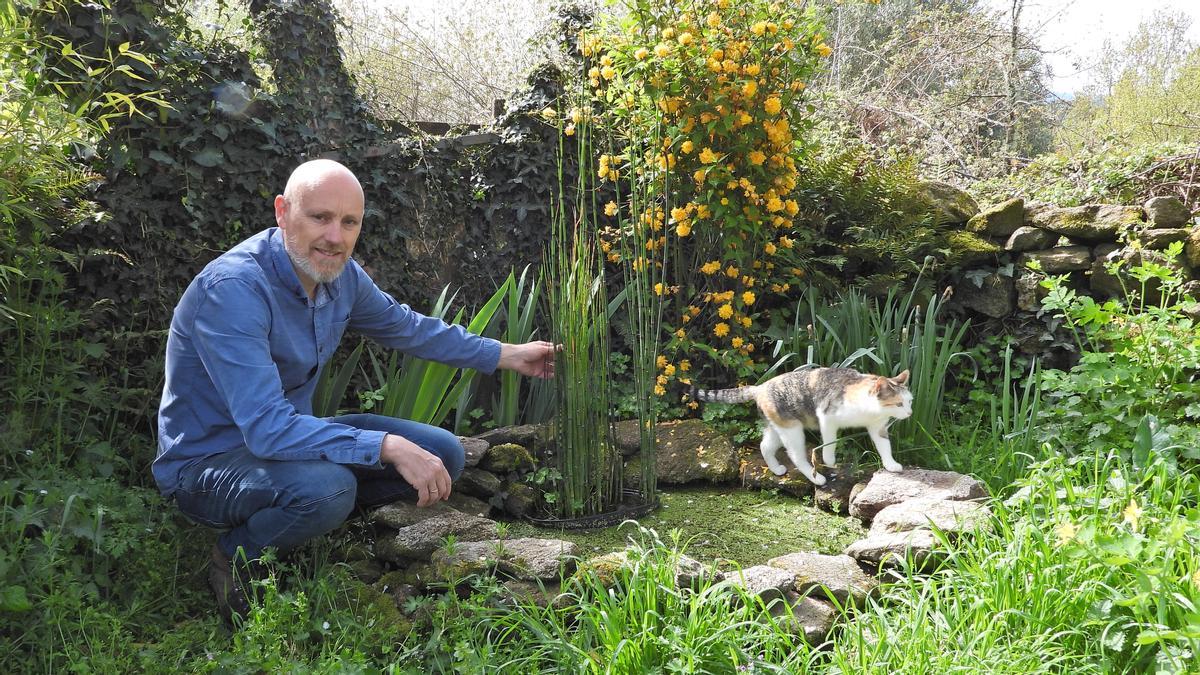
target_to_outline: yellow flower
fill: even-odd
[[[656,360],[656,366],[660,369],[665,368],[668,362],[664,355],[659,355]]]
[[[742,316],[740,322],[744,326],[742,327],[749,328],[752,324],[752,320],[747,316]]]
[[[758,36],[762,36],[766,32],[767,28],[767,23],[764,21],[759,21],[751,26],[751,31],[754,35]]]
[[[654,285],[654,290],[655,294],[661,296],[664,291],[663,285],[661,282]]]
[[[718,315],[723,319],[727,319],[731,318],[733,314],[733,310],[730,304],[726,303],[721,306],[718,310]]]
[[[541,117],[546,120],[549,121],[556,119],[557,115],[557,111],[552,108],[548,107],[543,109],[540,113]]]
[[[654,51],[655,55],[661,58],[667,58],[672,52],[672,46],[666,43],[660,43],[655,46]]]
[[[776,253],[777,249],[776,244],[769,242],[764,247],[765,252],[769,255],[772,255]]]
[[[768,211],[773,212],[777,212],[783,210],[785,207],[784,202],[777,197],[771,197],[767,202],[766,207]]]
[[[610,216],[616,215],[618,211],[618,207],[615,201],[609,201],[605,206],[604,211],[605,215]]]
[[[678,41],[680,45],[686,46],[692,43],[694,39],[693,35],[689,32],[684,32],[678,36]]]
[[[610,66],[604,66],[600,71],[601,77],[606,80],[611,80],[615,77],[616,73],[615,69]]]
[[[742,86],[742,92],[745,97],[749,98],[754,96],[757,91],[758,86],[756,80],[749,80]]]
[[[717,162],[719,157],[713,152],[711,148],[706,147],[700,152],[699,157],[700,161],[707,164]]]
[[[1129,524],[1133,531],[1137,531],[1139,527],[1139,520],[1145,511],[1138,505],[1134,499],[1131,499],[1129,503],[1123,511],[1123,522]]]
[[[649,50],[643,47],[636,49],[634,55],[635,59],[639,61],[645,60],[649,54]]]
[[[730,329],[729,325],[723,322],[715,324],[713,331],[717,337],[723,337],[728,334]]]
[[[752,63],[747,65],[743,66],[743,72],[747,75],[753,77],[758,75],[762,68],[757,64]]]
[[[664,374],[669,377],[674,375],[676,371],[676,367],[673,365],[668,363],[664,369]]]
[[[736,278],[739,274],[739,269],[733,265],[729,265],[725,270],[726,276],[730,278]]]
[[[572,123],[566,126],[563,131],[564,135],[569,136],[573,136],[575,132],[575,124]]]
[[[779,113],[782,107],[781,100],[777,97],[772,96],[765,100],[762,108],[769,114],[774,115]]]
[[[766,155],[762,152],[758,150],[753,150],[748,154],[748,158],[751,163],[755,165],[762,165],[766,159]]]
[[[1070,522],[1064,522],[1056,527],[1055,530],[1058,540],[1058,545],[1061,546],[1065,545],[1074,539],[1078,531],[1078,528]]]
[[[690,233],[692,228],[691,224],[686,221],[683,221],[678,224],[676,228],[676,232],[678,236],[683,237],[687,237]]]
[[[791,249],[794,245],[794,240],[793,240],[786,236],[782,236],[779,241],[782,246],[786,248]]]
[[[688,154],[692,152],[694,148],[694,143],[690,140],[685,140],[680,147],[681,153]]]
[[[683,328],[679,328],[675,333],[676,337],[680,339],[684,339],[686,336],[686,334]]]
[[[663,396],[666,392],[665,387],[656,384],[654,388],[654,393],[659,396]]]
[[[831,47],[824,43],[821,43],[816,46],[815,50],[819,56],[824,57],[828,57],[833,51]]]
[[[679,369],[685,372],[689,370],[691,365],[689,360],[684,359],[679,362]]]
[[[670,39],[674,37],[675,33],[674,28],[668,27],[662,30],[662,35],[663,39]]]
[[[703,274],[707,275],[711,275],[715,273],[720,270],[721,266],[719,261],[711,261],[704,264],[700,269]]]
[[[694,410],[698,408],[699,406],[698,402],[694,401],[691,401],[686,404],[689,408]]]
[[[714,28],[718,28],[721,24],[721,17],[717,12],[713,12],[706,16],[706,23],[709,27]]]
[[[736,349],[741,347],[744,343],[743,338],[739,337],[734,337],[731,341],[732,347]]]
[[[742,300],[745,305],[751,305],[755,302],[756,298],[755,294],[751,291],[746,291],[741,295]]]

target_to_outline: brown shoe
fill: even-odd
[[[232,617],[238,616],[238,623],[245,620],[250,612],[252,600],[258,600],[252,581],[262,578],[262,565],[257,561],[241,561],[237,564],[232,564],[228,556],[223,553],[218,545],[214,545],[210,554],[209,569],[209,583],[217,601],[218,610],[223,619],[230,625],[236,625]]]

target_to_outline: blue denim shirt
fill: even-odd
[[[424,358],[490,373],[496,369],[501,343],[415,312],[379,289],[355,261],[349,260],[340,276],[331,283],[318,285],[315,301],[307,296],[284,248],[281,231],[273,227],[246,240],[207,265],[185,291],[174,312],[167,343],[165,381],[158,417],[159,451],[151,470],[162,493],[169,496],[176,489],[178,472],[192,460],[244,447],[260,458],[279,460],[325,460],[345,464],[373,465],[378,462],[384,433],[359,429],[313,417],[311,402],[320,368],[330,359],[346,329],[370,337],[383,345]]]

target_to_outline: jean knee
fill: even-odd
[[[440,457],[446,470],[452,481],[457,480],[461,475],[465,466],[465,450],[460,440],[451,432],[438,429],[444,432],[431,441],[432,446],[431,450]]]
[[[316,525],[328,530],[332,530],[345,521],[354,508],[357,494],[357,479],[350,469],[340,465],[331,463],[316,464],[303,489],[293,496],[292,509],[305,514]]]

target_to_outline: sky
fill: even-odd
[[[1061,95],[1069,95],[1095,82],[1088,67],[1095,59],[1106,40],[1119,47],[1132,33],[1141,21],[1147,19],[1157,10],[1187,13],[1194,20],[1189,37],[1200,42],[1200,0],[1026,0],[1021,23],[1024,28],[1038,37],[1043,48],[1049,51],[1046,58],[1054,73],[1049,89]],[[987,0],[988,4],[1005,11],[1011,11],[1011,0]]]

